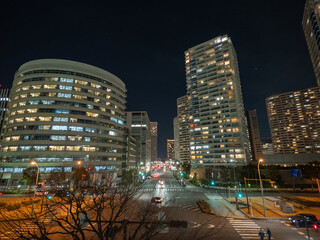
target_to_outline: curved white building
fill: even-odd
[[[72,61],[56,59],[42,59],[24,63],[16,73],[10,95],[11,101],[3,133],[3,142],[1,152],[2,161],[0,165],[4,173],[9,171],[14,179],[14,173],[21,173],[25,168],[30,166],[31,159],[37,161],[42,172],[49,172],[55,168],[63,168],[67,172],[71,172],[78,161],[82,161],[83,165],[92,171],[107,170],[116,170],[121,168],[122,147],[124,128],[124,118],[126,98],[126,91],[125,84],[118,78],[105,70],[83,63]]]

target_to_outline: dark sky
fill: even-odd
[[[305,0],[274,0],[264,1],[260,0],[188,1],[123,1],[119,0],[111,1],[106,0],[101,3],[97,1],[46,1],[39,2],[31,1],[5,1],[0,8],[1,49],[0,54],[0,75],[3,87],[11,87],[14,73],[20,65],[31,60],[43,58],[57,58],[78,61],[97,66],[114,74],[125,82],[127,89],[127,110],[146,110],[151,120],[159,123],[159,156],[165,156],[166,149],[165,144],[167,138],[173,138],[173,119],[176,115],[176,99],[186,93],[184,62],[184,51],[193,46],[223,34],[229,34],[237,51],[245,109],[257,109],[259,120],[261,135],[266,137],[270,136],[265,104],[265,98],[275,93],[317,86],[306,44],[301,24]]]

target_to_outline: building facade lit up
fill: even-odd
[[[188,107],[188,99],[187,95],[186,95],[177,99],[177,111],[178,131],[178,142],[179,160],[180,160],[182,164],[186,164],[189,165],[191,161],[190,160],[190,141],[189,128]]]
[[[319,25],[320,19],[320,0],[306,0],[302,23],[303,28],[310,56],[318,86],[320,86],[320,29]]]
[[[11,102],[9,107],[8,118],[5,125],[1,154],[0,168],[5,172],[12,172],[12,179],[16,173],[20,173],[26,168],[30,166],[30,161],[37,161],[41,172],[49,172],[58,167],[66,172],[71,172],[79,160],[83,166],[94,172],[102,170],[121,170],[122,157],[126,92],[125,84],[118,78],[105,70],[83,63],[65,60],[53,59],[42,59],[24,63],[15,74],[10,96]]]
[[[250,160],[250,155],[246,121],[243,103],[238,65],[237,55],[231,40],[227,35],[223,35],[188,49],[185,53],[187,88],[189,116],[190,142],[190,156],[192,163],[192,168],[198,168],[215,166],[236,165],[246,165]]]
[[[151,132],[151,160],[152,162],[156,162],[158,157],[158,127],[158,123],[156,122],[150,122]]]
[[[151,127],[149,117],[146,111],[136,111],[132,112],[126,112],[126,118],[127,126],[130,130],[131,134],[136,140],[136,155],[137,163],[136,165],[138,170],[150,171],[151,167]]]
[[[173,160],[175,159],[174,144],[174,139],[167,139],[167,159],[169,160]]]
[[[310,153],[320,153],[320,87],[315,87],[306,89],[283,93],[271,96],[266,99],[266,104],[273,146],[273,152],[276,154],[287,154]]]

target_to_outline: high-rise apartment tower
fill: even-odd
[[[272,140],[274,152],[276,154],[320,153],[320,143],[319,139],[320,135],[320,87],[311,88],[274,95],[266,99],[266,104]]]
[[[247,128],[242,97],[237,57],[231,38],[225,35],[210,40],[189,49],[185,53],[188,103],[190,136],[190,156],[192,163],[192,168],[197,168],[208,167],[218,165],[242,165],[246,164],[250,161],[249,142],[247,134]]]
[[[158,123],[156,122],[150,122],[151,130],[151,160],[152,162],[156,162],[157,160],[158,138]]]
[[[303,17],[302,24],[304,32],[312,63],[316,79],[317,81],[319,87],[320,85],[320,29],[319,25],[320,21],[320,0],[306,0],[306,2]]]

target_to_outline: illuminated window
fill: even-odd
[[[82,132],[83,131],[83,127],[69,126],[69,131],[81,131]]]
[[[24,114],[25,112],[24,108],[23,110],[17,110],[17,114]]]
[[[53,97],[57,96],[57,93],[53,92],[50,92],[49,95],[49,97]]]
[[[70,122],[77,122],[77,118],[70,118]]]
[[[55,117],[54,116],[53,121],[58,122],[68,122],[69,119],[65,117]]]
[[[41,85],[32,85],[31,88],[34,89],[41,89]]]
[[[60,78],[60,82],[64,82],[73,83],[74,81],[74,79],[68,78]]]
[[[72,90],[72,86],[69,86],[59,85],[59,89],[64,90]]]
[[[86,112],[86,116],[93,117],[98,117],[99,115],[100,114],[90,112]]]
[[[27,112],[30,113],[37,113],[38,109],[27,109]]]
[[[117,136],[117,133],[114,131],[109,131],[109,135],[113,136]]]
[[[66,136],[52,135],[50,138],[50,140],[58,140],[62,141],[66,140]]]
[[[88,85],[88,82],[79,80],[75,80],[76,85],[77,84],[84,85]]]
[[[52,130],[60,130],[64,131],[68,129],[68,126],[54,125],[53,125],[51,129]]]
[[[43,88],[48,89],[56,89],[57,85],[44,85]]]
[[[20,95],[20,98],[26,98],[27,96],[27,94],[22,94],[24,95]]]
[[[30,93],[31,98],[32,97],[36,97],[40,96],[40,93]]]
[[[25,121],[35,121],[36,119],[36,117],[25,117]]]
[[[42,121],[51,121],[52,119],[52,117],[39,117],[39,120]]]
[[[9,146],[9,151],[17,151],[18,147],[16,146],[11,146],[10,148]]]
[[[49,146],[49,150],[52,151],[64,151],[65,150],[65,146]]]
[[[62,93],[58,93],[57,95],[58,97],[71,98],[71,95],[73,94]]]
[[[23,122],[23,118],[16,118],[15,121],[18,122]]]
[[[80,146],[67,146],[66,149],[68,151],[80,151]]]
[[[33,146],[34,150],[37,151],[43,151],[47,150],[48,147],[46,146]]]
[[[82,147],[83,151],[95,151],[95,147],[83,147],[83,149]]]

